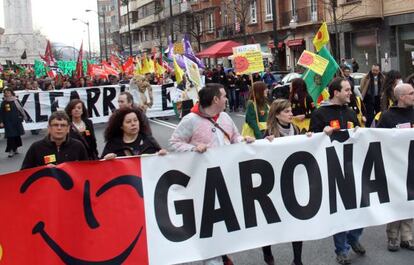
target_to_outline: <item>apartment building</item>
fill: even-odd
[[[132,54],[138,54],[148,52],[158,51],[162,48],[166,48],[168,44],[167,37],[173,35],[174,40],[181,39],[185,33],[190,30],[191,5],[189,1],[181,0],[129,0],[127,5],[120,5],[120,32],[124,51],[129,51],[129,44],[130,42],[129,33],[131,34],[132,44]],[[128,21],[128,13],[129,15],[129,24]]]
[[[121,47],[121,42],[119,32],[119,14],[118,12],[119,0],[97,0],[97,13],[99,24],[99,39],[101,55],[101,58],[106,59],[110,56],[111,52],[119,52]]]
[[[341,57],[346,58],[355,58],[359,63],[361,72],[367,72],[373,63],[380,63],[383,71],[387,71],[393,69],[401,72],[404,77],[414,72],[414,0],[338,0],[336,8],[338,20],[338,30],[340,34]],[[333,20],[331,15],[332,7],[327,10],[327,18],[329,23],[333,25]],[[333,31],[332,26],[329,30]]]

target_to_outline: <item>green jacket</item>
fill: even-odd
[[[249,100],[247,106],[246,115],[245,120],[248,125],[253,129],[255,136],[256,139],[263,139],[264,131],[261,131],[258,126],[256,116],[255,105],[253,101]],[[265,109],[263,110],[259,109],[258,112],[258,118],[259,122],[266,122],[268,117],[269,107],[266,103],[265,105]]]

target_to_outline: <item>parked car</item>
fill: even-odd
[[[360,85],[361,81],[365,76],[366,75],[365,73],[361,73],[355,72],[356,73],[351,73],[350,75],[354,80],[354,91],[355,95],[361,97]]]
[[[278,84],[274,86],[271,92],[271,100],[274,100],[278,98],[283,98],[287,99],[289,98],[290,84],[293,79],[302,77],[301,76],[301,74],[293,72],[294,73],[290,73],[286,74]]]

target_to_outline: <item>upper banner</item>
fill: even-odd
[[[17,91],[15,92],[22,104],[28,116],[29,121],[24,123],[25,130],[41,129],[47,127],[47,121],[50,115],[58,109],[64,109],[71,99],[78,98],[84,102],[88,111],[89,116],[94,123],[99,123],[106,122],[114,109],[118,108],[118,104],[117,99],[120,93],[124,91],[129,91],[134,97],[136,102],[139,93],[134,90],[129,90],[129,85],[112,85],[110,86],[104,86],[85,88],[79,88],[49,91]],[[149,117],[170,116],[174,115],[173,105],[169,96],[169,92],[166,86],[152,85],[154,103],[152,108],[148,109],[146,114]],[[0,102],[3,96],[0,92]]]
[[[359,129],[355,132],[345,132],[329,137],[321,133],[311,137],[301,136],[277,138],[270,144],[266,139],[250,144],[239,144],[210,149],[202,154],[191,152],[139,158],[125,158],[106,161],[74,162],[51,167],[41,167],[0,176],[0,264],[24,265],[29,264],[148,264],[161,265],[188,262],[278,243],[323,238],[341,231],[382,224],[414,217],[414,140],[413,129]]]
[[[270,144],[265,139],[249,145],[245,144],[232,145],[208,150],[202,154],[192,152],[168,155],[164,158],[154,157],[143,159],[142,167],[145,199],[145,212],[147,223],[149,259],[151,264],[163,265],[194,261],[283,242],[320,239],[342,231],[381,224],[414,217],[414,129],[358,129],[355,133],[346,131],[331,138],[322,133],[311,136],[281,137]]]

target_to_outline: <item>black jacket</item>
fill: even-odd
[[[312,114],[310,122],[310,131],[315,133],[320,132],[327,126],[335,127],[339,126],[341,130],[342,129],[349,129],[360,125],[356,113],[352,110],[346,105],[325,105],[327,106],[322,106],[318,109],[315,110]]]
[[[71,138],[81,141],[87,151],[89,159],[94,160],[98,159],[98,157],[97,144],[93,125],[92,121],[88,119],[84,119],[83,121],[85,124],[85,131],[81,133],[76,128],[73,124],[71,125],[69,134]]]
[[[414,109],[412,108],[403,108],[395,106],[394,106],[389,109],[385,111],[381,114],[381,117],[376,127],[379,128],[395,128],[398,126],[397,125],[409,123],[411,128],[414,128]]]
[[[114,139],[109,140],[106,144],[103,151],[101,156],[102,158],[107,154],[114,153],[118,156],[143,155],[141,154],[153,154],[159,151],[161,148],[155,139],[151,136],[140,133],[137,138],[134,142],[128,144],[123,141],[122,137],[118,137]]]
[[[0,123],[3,123],[4,127],[5,135],[6,138],[17,137],[22,135],[25,133],[22,122],[23,122],[23,117],[16,105],[16,103],[17,99],[16,101],[7,101],[5,100],[1,102],[0,109]],[[18,102],[17,102],[18,105],[20,103]]]
[[[46,136],[45,138],[32,144],[26,154],[22,164],[21,169],[31,168],[48,164],[53,164],[57,165],[65,162],[76,161],[81,161],[88,160],[88,156],[85,148],[82,143],[75,139],[68,137],[66,141],[58,148],[54,142],[50,141],[49,136]]]

